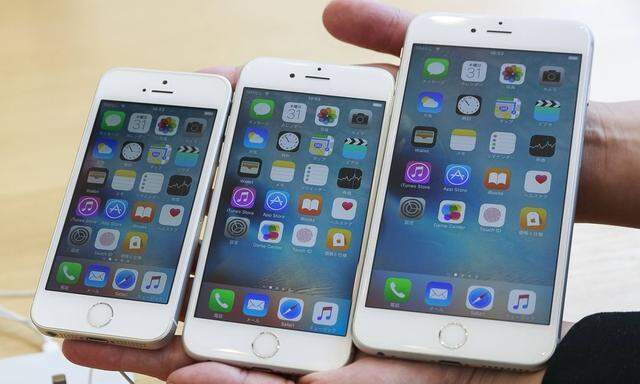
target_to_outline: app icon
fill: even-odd
[[[464,221],[465,211],[466,206],[464,202],[460,201],[447,200],[443,200],[440,204],[438,214],[438,220],[443,223],[460,224]]]
[[[163,293],[167,280],[167,276],[165,273],[153,271],[149,271],[144,274],[140,289],[143,293],[154,294],[158,295]]]
[[[480,206],[480,210],[478,220],[478,222],[481,226],[498,228],[503,226],[505,222],[506,212],[506,206],[498,204],[493,204],[485,203]]]
[[[449,164],[446,168],[445,172],[444,185],[451,187],[464,187],[469,183],[471,171],[471,167],[466,165],[454,164]]]
[[[244,157],[240,159],[239,167],[237,172],[239,176],[244,177],[256,178],[260,175],[262,160],[258,158],[250,157]]]
[[[334,143],[334,137],[330,135],[321,134],[317,134],[312,136],[309,145],[309,153],[313,155],[326,157],[331,155],[333,151]]]
[[[357,209],[357,202],[355,199],[345,198],[335,198],[333,202],[331,214],[332,218],[343,220],[353,220],[355,217]]]
[[[441,112],[442,108],[443,100],[443,96],[441,93],[433,92],[423,92],[419,94],[417,102],[417,111],[423,113],[437,113]]]
[[[429,282],[426,287],[425,300],[426,304],[432,306],[442,307],[446,307],[450,305],[452,299],[453,289],[453,285],[447,282],[439,282],[435,281],[433,282]]]
[[[534,109],[534,119],[538,121],[545,122],[553,122],[558,121],[560,114],[561,106],[559,101],[553,100],[544,99],[540,99],[536,101]]]
[[[197,146],[186,145],[179,146],[174,159],[175,165],[181,167],[193,167],[197,164],[199,156],[200,150]]]
[[[470,286],[467,292],[466,307],[471,310],[488,311],[492,309],[494,297],[495,294],[493,288],[489,287],[481,286]]]
[[[319,325],[332,326],[336,324],[338,319],[339,307],[336,303],[322,302],[316,302],[313,309],[312,318],[312,323]]]
[[[505,190],[509,188],[510,184],[510,170],[507,168],[503,168],[494,167],[488,168],[485,172],[484,181],[484,185],[487,189],[494,190]]]
[[[159,218],[159,224],[167,226],[177,226],[181,225],[183,219],[184,213],[184,207],[181,205],[170,204],[166,204],[162,206]]]
[[[441,80],[447,77],[449,66],[449,60],[444,58],[438,58],[430,57],[425,60],[423,67],[422,74],[424,78],[432,80]]]
[[[303,179],[304,183],[309,185],[320,186],[324,186],[327,182],[328,175],[329,169],[326,165],[316,164],[308,164],[305,168]]]
[[[520,113],[521,107],[521,102],[519,98],[513,97],[501,97],[496,100],[494,111],[495,118],[511,120],[518,118]]]
[[[328,232],[326,242],[326,246],[329,250],[340,251],[348,251],[350,247],[351,235],[351,231],[346,229],[336,228],[330,228]]]
[[[104,138],[97,138],[95,141],[92,152],[92,157],[99,159],[105,160],[112,159],[114,156],[117,145],[117,141],[112,139]]]
[[[465,81],[474,82],[482,82],[486,79],[487,67],[487,63],[480,61],[465,61],[463,64],[461,74],[461,80]]]
[[[266,193],[264,205],[264,209],[269,212],[281,213],[285,213],[287,210],[290,198],[290,194],[288,192],[280,190],[270,190]]]
[[[404,175],[404,181],[411,184],[427,184],[430,182],[431,168],[431,162],[415,161],[409,161],[406,165]]]
[[[294,177],[296,164],[291,161],[277,160],[272,163],[272,167],[270,172],[270,176],[271,180],[278,182],[291,182]]]
[[[143,113],[133,113],[130,117],[128,127],[128,131],[132,133],[144,134],[148,132],[150,128],[152,121],[152,115]]]
[[[499,80],[502,84],[517,85],[524,84],[526,69],[525,65],[521,64],[506,63],[501,65]]]
[[[412,139],[412,146],[418,147],[431,148],[435,146],[437,137],[437,129],[433,127],[416,126],[413,130]]]
[[[129,231],[125,236],[123,244],[123,251],[129,253],[135,253],[137,254],[144,253],[148,242],[148,236],[145,232]]]
[[[88,170],[87,174],[86,183],[92,186],[103,186],[106,182],[108,175],[108,168],[103,168],[93,167]]]
[[[172,175],[169,180],[166,191],[169,195],[180,196],[185,196],[189,194],[190,188],[193,179],[189,176],[179,175]]]
[[[535,135],[531,137],[529,148],[529,154],[533,156],[542,157],[551,157],[555,154],[556,144],[556,138],[553,136],[539,135]]]
[[[459,95],[457,100],[456,107],[456,113],[461,115],[472,116],[478,115],[480,112],[482,102],[481,101],[481,97],[476,95]]]
[[[151,145],[148,150],[147,155],[147,163],[154,165],[163,165],[169,162],[172,149],[171,145],[167,144],[159,144],[157,145]]]
[[[520,230],[539,231],[543,231],[546,227],[547,216],[547,212],[544,208],[529,207],[525,207],[521,209],[520,216]]]
[[[138,271],[133,269],[120,268],[116,271],[112,286],[116,290],[128,291],[132,291],[135,287],[138,275]]]
[[[421,218],[423,215],[426,203],[423,198],[415,197],[402,197],[400,201],[399,209],[401,216],[407,219],[414,220]]]
[[[227,238],[235,239],[244,238],[249,230],[250,224],[250,220],[246,218],[234,216],[232,216],[226,219],[224,234]]]
[[[250,110],[250,118],[258,120],[266,120],[270,119],[273,115],[275,107],[274,100],[261,98],[256,98],[251,101]]]
[[[321,195],[313,194],[300,194],[298,201],[298,212],[303,215],[316,216],[320,214],[322,207],[323,199]]]
[[[108,199],[105,205],[104,212],[105,217],[112,220],[117,220],[121,219],[127,215],[128,202],[123,199]]]
[[[342,156],[348,159],[359,160],[363,160],[366,156],[367,151],[368,147],[368,143],[366,139],[353,137],[347,137],[344,141],[342,152]]]
[[[295,322],[300,320],[302,316],[303,312],[304,302],[300,299],[284,297],[279,301],[279,306],[277,315],[280,320],[289,321],[293,321]]]
[[[294,123],[298,124],[303,123],[306,117],[307,105],[303,103],[291,102],[287,102],[284,106],[282,116],[282,120],[285,122]]]
[[[547,86],[561,86],[564,80],[565,72],[563,67],[555,66],[541,66],[539,73],[539,80],[540,84]]]
[[[363,174],[361,170],[356,168],[340,168],[337,179],[337,183],[338,187],[350,189],[358,189],[361,184]]]
[[[265,317],[268,312],[269,300],[269,296],[262,294],[250,293],[245,296],[243,307],[243,314],[254,317]]]
[[[84,285],[89,287],[98,288],[102,288],[106,286],[110,269],[106,266],[98,264],[91,264],[87,269],[84,279]]]
[[[94,247],[99,250],[104,250],[111,251],[116,249],[120,234],[119,230],[106,228],[102,228],[98,230],[94,244]]]
[[[59,284],[74,285],[78,283],[82,268],[81,263],[69,262],[62,262],[59,266],[56,276],[56,280]]]
[[[473,151],[476,145],[477,135],[476,131],[471,129],[453,129],[451,133],[450,144],[450,149],[458,151]]]
[[[550,191],[551,181],[552,176],[550,172],[544,171],[532,170],[525,173],[524,191],[531,193],[545,194]]]
[[[516,145],[516,140],[517,138],[515,134],[510,132],[496,132],[491,133],[490,144],[489,148],[490,152],[496,154],[509,155],[514,153]]]
[[[143,193],[157,194],[157,193],[161,192],[164,180],[164,176],[162,173],[146,172],[142,175],[139,187],[139,191]]]
[[[103,117],[101,123],[101,129],[108,131],[118,131],[122,129],[124,124],[125,118],[125,112],[121,111],[107,110],[103,113]]]
[[[536,294],[534,291],[526,290],[515,289],[510,291],[509,295],[508,304],[507,308],[509,313],[521,315],[530,315],[534,313],[536,301]]]
[[[266,147],[268,139],[268,131],[265,129],[257,127],[248,127],[246,130],[243,143],[244,147],[252,149],[262,149]]]
[[[120,169],[115,171],[112,179],[111,188],[115,190],[122,191],[129,191],[133,189],[135,184],[136,178],[136,172],[132,170],[124,169]]]
[[[294,226],[292,239],[292,243],[294,246],[307,247],[312,247],[316,244],[318,230],[316,226],[302,224],[298,224]]]
[[[386,279],[384,289],[384,296],[385,300],[389,302],[400,303],[404,303],[409,300],[412,286],[411,280],[403,278],[390,277]]]
[[[132,210],[132,220],[137,222],[144,223],[149,223],[153,221],[155,214],[156,205],[151,202],[147,201],[136,201]]]
[[[176,116],[162,115],[157,118],[155,129],[155,134],[163,136],[174,136],[177,132],[179,124],[179,118]]]
[[[360,109],[351,109],[349,115],[349,125],[353,128],[367,128],[372,117],[372,111],[368,110]]]
[[[202,135],[207,124],[207,120],[203,118],[196,118],[190,117],[192,118],[187,118],[185,125],[185,135],[190,136],[200,136]]]
[[[322,105],[317,107],[315,119],[315,124],[317,125],[324,126],[333,127],[337,125],[339,116],[339,107]]]
[[[279,132],[277,143],[277,149],[281,151],[290,152],[294,152],[298,151],[300,145],[301,137],[299,133],[287,131]]]
[[[233,189],[231,200],[231,206],[235,208],[250,209],[254,206],[256,198],[256,192],[255,188],[251,187],[238,186]]]
[[[100,197],[88,196],[81,196],[78,201],[75,212],[77,216],[88,217],[95,215],[98,211],[100,206],[101,201]]]
[[[84,245],[88,242],[91,237],[92,231],[91,227],[85,226],[75,225],[70,228],[68,235],[68,242],[72,245],[76,246],[80,246]]]
[[[283,233],[283,223],[277,221],[263,220],[260,224],[258,232],[258,240],[262,242],[271,243],[278,243],[281,241]]]
[[[208,306],[211,311],[221,313],[230,313],[234,305],[235,297],[235,292],[231,290],[226,289],[222,289],[216,288],[211,291],[208,303]]]
[[[123,143],[122,148],[120,154],[120,159],[127,161],[138,161],[142,157],[144,145],[142,142],[128,141]]]

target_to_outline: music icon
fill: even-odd
[[[78,200],[77,206],[75,211],[78,216],[87,217],[95,215],[99,209],[101,200],[100,197],[90,196],[81,196]]]
[[[312,317],[312,323],[319,325],[332,326],[336,324],[338,319],[339,307],[336,303],[324,302],[316,302],[314,306]]]
[[[529,290],[523,290],[515,289],[510,291],[507,309],[510,313],[514,314],[523,315],[532,315],[535,309],[536,299],[536,292]]]
[[[231,202],[232,207],[238,208],[249,209],[253,208],[255,202],[256,196],[256,190],[251,187],[245,187],[239,186],[234,188],[232,193]]]
[[[142,283],[140,288],[143,293],[155,294],[159,294],[163,293],[167,280],[167,276],[165,273],[153,271],[149,271],[144,274]]]
[[[405,170],[404,177],[405,182],[412,184],[427,184],[430,182],[431,168],[431,162],[415,161],[409,161],[406,166]]]

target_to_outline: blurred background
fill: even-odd
[[[324,30],[321,17],[327,1],[184,0],[180,1],[76,1],[0,0],[0,210],[0,290],[34,290],[37,281],[96,85],[101,74],[111,67],[122,66],[188,71],[215,65],[241,64],[257,56],[275,56],[344,64],[375,62],[399,63],[398,58],[350,46],[334,39]],[[614,0],[606,4],[593,0],[538,1],[534,2],[395,0],[386,2],[413,12],[444,11],[502,15],[577,19],[592,27],[596,43],[590,99],[600,101],[620,101],[640,98],[640,76],[633,75],[640,64],[640,54],[635,48],[640,40],[640,1]],[[638,230],[578,223],[575,227],[564,320],[576,321],[588,314],[603,311],[640,309]],[[0,318],[0,358],[39,351],[38,337],[16,324]],[[28,315],[30,298],[0,298],[0,304],[23,315]],[[137,382],[149,383],[155,381],[138,375]]]

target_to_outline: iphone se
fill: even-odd
[[[206,229],[189,306],[183,340],[188,353],[196,358],[220,360],[234,364],[290,372],[308,372],[338,367],[349,361],[351,349],[350,322],[362,251],[368,230],[368,221],[386,134],[387,112],[393,92],[393,80],[388,72],[375,68],[328,65],[272,59],[256,59],[243,68],[237,87]]]
[[[129,69],[112,69],[102,77],[94,99],[31,311],[32,320],[40,330],[48,335],[107,342],[142,348],[159,348],[173,335],[191,262],[199,236],[205,202],[209,193],[231,97],[231,87],[227,80],[219,76]]]
[[[573,22],[441,14],[426,14],[415,19],[408,29],[398,77],[390,134],[368,245],[354,327],[355,344],[366,351],[399,357],[531,370],[540,365],[552,355],[559,334],[582,145],[592,51],[592,38],[587,26]]]

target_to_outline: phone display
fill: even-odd
[[[58,246],[46,289],[98,296],[162,303],[168,302],[176,267],[178,263],[193,203],[208,148],[217,110],[187,107],[101,100]]]
[[[251,88],[244,88],[217,211],[201,287],[195,312],[196,317],[345,336],[348,327],[354,280],[361,250],[386,102],[380,101]]]
[[[581,61],[579,54],[414,44],[412,51],[381,221],[366,306],[386,309],[543,324],[549,324],[562,222]]]

